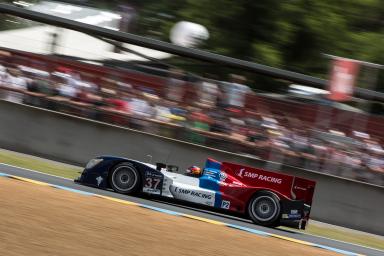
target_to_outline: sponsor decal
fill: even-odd
[[[149,177],[163,179],[163,174],[152,171],[146,171],[145,173],[145,177]]]
[[[301,219],[301,214],[288,214],[288,218],[291,219]]]
[[[220,181],[225,181],[223,180],[227,179],[227,174],[224,172],[220,172]]]
[[[243,168],[239,170],[236,174],[238,176],[242,178],[243,178],[243,173],[245,169]]]
[[[211,200],[212,199],[212,195],[187,189],[175,187],[175,189],[174,191],[179,194],[190,195],[190,196],[199,198]]]
[[[307,189],[302,187],[296,186],[294,186],[294,189],[299,190],[306,191]]]
[[[237,172],[236,171],[236,175],[242,178],[247,178],[256,179],[269,182],[272,183],[280,184],[282,183],[282,179],[280,178],[273,177],[256,173],[248,171],[246,171],[244,167]]]
[[[147,193],[160,195],[161,191],[160,189],[156,189],[148,187],[143,187],[143,192]]]
[[[301,219],[301,214],[297,213],[298,214],[282,214],[282,218],[285,219],[293,219],[298,220],[296,219]]]
[[[190,186],[186,187],[180,187],[184,185],[180,183],[177,187],[175,184],[171,184],[173,185],[170,185],[170,191],[174,198],[191,202],[193,202],[210,206],[214,206],[215,200],[215,192],[206,190],[202,190],[197,187],[195,189]]]
[[[205,171],[205,175],[208,176],[215,178],[216,174],[215,172],[209,171]]]
[[[295,210],[291,210],[291,214],[297,214],[298,212],[298,210],[294,209]]]
[[[221,207],[221,208],[225,209],[229,209],[230,207],[230,201],[222,200]]]
[[[96,179],[97,183],[97,186],[101,186],[100,185],[103,180],[104,179],[100,176],[99,175]]]

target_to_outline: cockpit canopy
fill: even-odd
[[[211,158],[208,158],[205,163],[205,165],[202,171],[198,176],[207,175],[212,177],[214,176],[218,176],[220,172],[221,166],[221,162],[218,161]],[[156,170],[160,171],[165,169],[169,172],[179,173],[179,167],[175,165],[169,165],[162,163],[156,163]],[[186,172],[182,173],[189,176],[191,176]]]
[[[178,173],[179,169],[179,167],[175,165],[167,165],[163,163],[156,163],[156,170],[161,171],[162,169],[166,169],[169,172],[173,172]]]

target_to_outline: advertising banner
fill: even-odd
[[[333,61],[333,65],[329,85],[329,89],[330,93],[329,98],[335,101],[345,101],[349,100],[353,93],[354,84],[359,70],[359,62],[353,60],[338,58]]]

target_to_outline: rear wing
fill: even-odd
[[[261,169],[232,163],[224,162],[221,165],[221,170],[232,177],[233,179],[238,181],[249,187],[253,187],[262,189],[266,189],[277,192],[285,196],[290,199],[297,200],[303,200],[305,204],[311,205],[315,186],[316,183],[313,181],[280,173],[268,171]]]

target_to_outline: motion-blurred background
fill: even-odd
[[[0,18],[0,93],[1,99],[55,110],[164,136],[284,164],[384,186],[384,107],[384,74],[382,65],[384,61],[384,4],[381,0],[347,1],[313,1],[309,0],[273,1],[186,0],[172,1],[155,0],[127,1],[79,1],[3,1],[16,6],[113,30],[131,33],[173,43],[180,46],[200,49],[244,60],[329,80],[315,87],[269,76],[178,56],[150,49],[104,39],[3,14]]]

